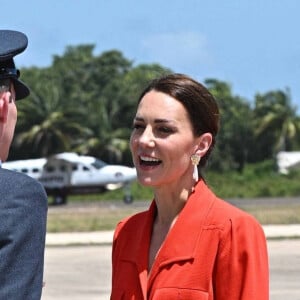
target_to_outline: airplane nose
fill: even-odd
[[[114,177],[119,180],[128,181],[130,181],[136,179],[137,175],[136,169],[134,168],[125,167],[123,171],[124,172],[121,172],[119,171],[114,174]]]
[[[123,173],[121,172],[117,172],[116,171],[115,176],[117,179],[121,179],[123,177]]]
[[[137,173],[136,168],[128,168],[131,170],[128,172],[128,176],[130,177],[130,180],[133,180],[137,178]]]

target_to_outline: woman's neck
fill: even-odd
[[[169,186],[157,188],[154,191],[154,195],[157,208],[157,212],[156,221],[160,224],[171,225],[177,217],[180,212],[186,203],[187,200],[193,189],[193,186],[190,185],[188,188],[179,185],[171,187]]]

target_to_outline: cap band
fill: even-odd
[[[12,68],[0,68],[0,76],[1,80],[3,78],[19,78],[20,74],[20,71],[18,69]]]

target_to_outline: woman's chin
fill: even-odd
[[[138,181],[141,185],[149,187],[153,187],[155,184],[155,183],[152,178],[146,177],[138,177]]]

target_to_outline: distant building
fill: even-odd
[[[290,170],[300,168],[300,151],[292,151],[290,152],[282,151],[277,153],[277,164],[279,173],[284,174],[288,174]]]

